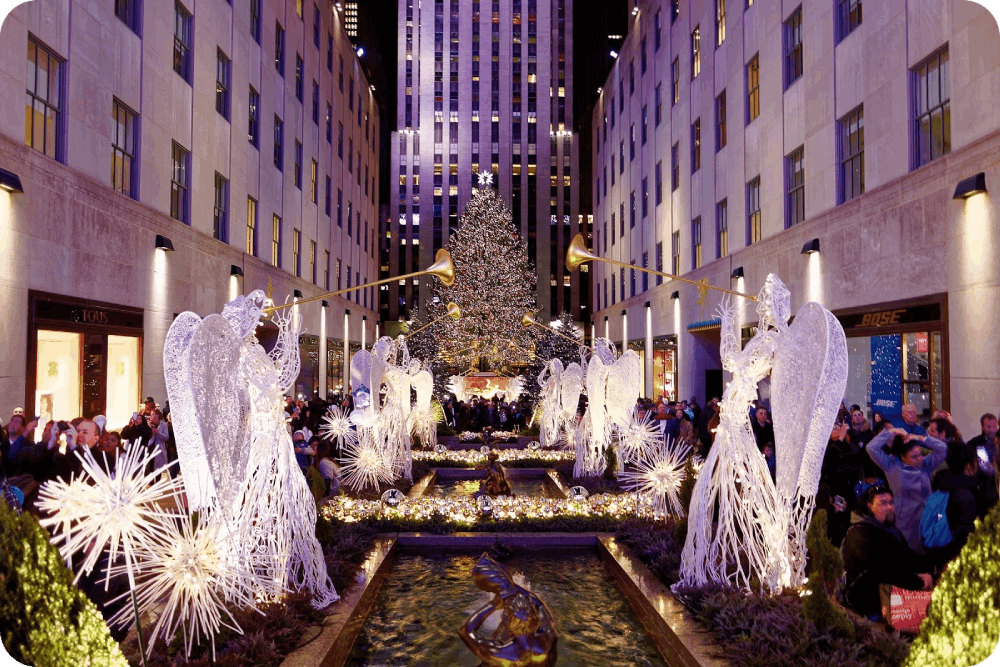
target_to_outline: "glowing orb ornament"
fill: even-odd
[[[434,451],[438,454],[443,454],[448,451],[447,447],[445,445],[441,444],[437,444],[435,447]]]
[[[527,446],[530,451],[534,452],[539,450],[540,449],[540,445],[538,441],[533,440],[529,442]]]
[[[491,515],[493,512],[495,503],[491,497],[484,495],[478,497],[476,502],[479,512],[484,515]]]
[[[382,502],[391,507],[396,507],[405,499],[405,495],[397,489],[393,488],[384,492],[381,497]]]
[[[586,499],[589,495],[589,493],[585,487],[581,486],[574,486],[569,489],[569,498],[574,501],[582,501]]]

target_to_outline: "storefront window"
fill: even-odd
[[[139,341],[138,337],[110,335],[107,338],[107,363],[106,430],[119,430],[127,424],[140,399],[139,392]]]
[[[653,388],[654,398],[662,396],[668,401],[677,400],[677,345],[675,336],[667,336],[654,339],[653,346]]]
[[[917,332],[911,333],[848,338],[849,372],[845,403],[849,405],[856,404],[865,408],[869,417],[876,412],[884,416],[898,416],[904,403],[913,403],[921,420],[928,420],[943,404],[942,362],[940,351],[941,332]]]
[[[34,414],[39,416],[39,428],[43,428],[49,419],[69,421],[79,416],[81,403],[81,365],[82,335],[78,333],[41,330],[37,331],[37,366]]]

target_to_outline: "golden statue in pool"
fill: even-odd
[[[547,667],[555,664],[557,653],[557,633],[551,614],[544,602],[528,590],[516,584],[508,570],[484,553],[473,569],[473,579],[479,589],[495,594],[493,600],[471,615],[459,630],[459,635],[469,648],[482,662],[482,667]],[[488,618],[498,611],[502,614],[499,624],[489,639],[478,635],[479,629]]]

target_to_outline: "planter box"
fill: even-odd
[[[535,441],[539,441],[539,436],[518,436],[517,440],[517,444],[519,448],[527,448],[528,443]]]

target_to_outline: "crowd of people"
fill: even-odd
[[[843,406],[834,423],[823,461],[816,507],[826,511],[828,536],[843,554],[846,575],[842,588],[844,602],[866,617],[880,615],[879,585],[888,584],[911,589],[928,589],[965,543],[975,524],[998,502],[998,421],[995,413],[981,415],[978,433],[967,441],[946,411],[937,411],[930,420],[922,423],[913,404],[906,404],[898,416],[867,415],[859,405]],[[85,446],[112,472],[125,443],[139,444],[152,454],[151,470],[170,464],[168,474],[177,474],[175,442],[167,404],[160,408],[151,396],[121,430],[106,429],[103,416],[46,422],[39,431],[39,421],[18,408],[0,428],[0,490],[7,503],[32,510],[33,491],[50,478],[68,480],[82,468],[75,450]],[[354,406],[350,394],[306,401],[287,398],[285,408],[297,462],[304,472],[315,466],[324,480],[328,494],[337,492],[341,468],[330,443],[318,435],[329,406],[338,405],[349,415]],[[719,398],[712,399],[702,408],[696,400],[673,400],[640,398],[634,407],[637,418],[647,419],[663,438],[689,447],[702,458],[708,454],[719,422]],[[458,431],[520,430],[532,420],[529,407],[523,403],[477,397],[462,402],[451,397],[442,404],[445,422]],[[761,455],[775,475],[775,433],[766,401],[751,407],[750,423]]]

